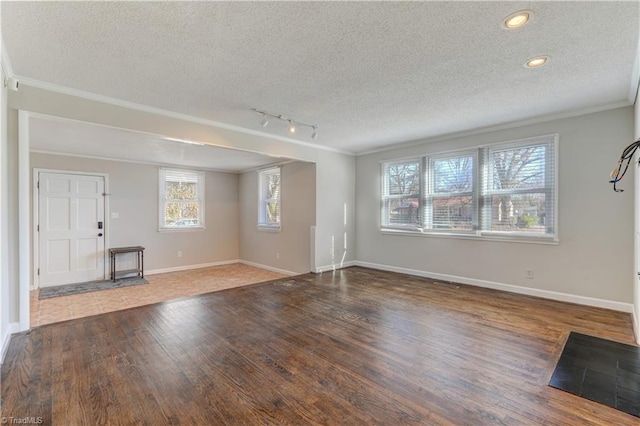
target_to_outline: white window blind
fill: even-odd
[[[483,230],[487,232],[555,235],[555,150],[553,141],[539,141],[515,144],[491,146],[484,149],[485,165],[483,199]]]
[[[556,135],[550,135],[503,144],[495,144],[462,151],[435,154],[414,158],[381,162],[381,228],[392,230],[491,236],[557,239]]]
[[[191,229],[204,227],[204,192],[205,176],[204,172],[161,168],[159,172],[159,228],[164,229]]]
[[[475,162],[475,153],[462,153],[458,154],[428,157],[427,192],[425,220],[425,228],[435,230],[458,231],[470,231],[474,229],[474,223],[476,219],[476,195],[474,174]]]
[[[259,198],[258,227],[279,230],[281,226],[281,178],[280,167],[259,171]]]
[[[408,159],[400,161],[383,163],[382,168],[382,226],[392,228],[416,228],[420,227],[421,221],[421,182],[422,176],[421,159]]]

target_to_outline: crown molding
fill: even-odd
[[[356,156],[361,156],[400,149],[409,148],[426,144],[448,141],[465,137],[483,134],[505,130],[562,119],[574,117],[630,106],[634,104],[627,101],[620,101],[612,103],[586,108],[539,116],[529,119],[475,129],[466,131],[451,133],[443,135],[401,143],[393,145],[389,145],[376,149],[356,153]]]
[[[277,140],[309,148],[337,153],[346,155],[355,156],[354,152],[339,149],[297,140],[241,127],[185,114],[114,98],[81,90],[75,89],[22,76],[15,75],[14,78],[18,79],[21,85],[85,99],[111,105],[180,120],[204,125],[274,140]]]

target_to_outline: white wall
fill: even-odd
[[[316,272],[322,272],[350,265],[356,257],[356,214],[355,157],[347,156],[337,156],[329,152],[319,152],[316,170],[316,209],[316,242],[315,246]]]
[[[144,255],[145,270],[149,271],[237,260],[239,255],[238,220],[238,174],[207,171],[205,175],[205,229],[169,232],[158,232],[158,205],[159,201],[158,180],[159,167],[151,165],[73,157],[38,153],[31,153],[31,167],[54,170],[91,172],[108,174],[109,184],[109,211],[106,215],[109,246],[114,247],[140,245],[146,247]],[[110,219],[110,212],[118,212],[119,219]],[[182,257],[178,257],[178,251],[182,251]]]
[[[310,228],[315,225],[316,213],[316,168],[314,163],[294,162],[283,165],[281,169],[282,194],[281,203],[281,231],[277,232],[258,230],[257,225],[258,216],[259,180],[257,171],[240,174],[240,258],[245,261],[281,270],[297,273],[306,273],[311,271],[310,251]]]
[[[359,261],[415,270],[434,275],[441,274],[462,281],[481,285],[506,284],[529,293],[551,296],[561,293],[576,296],[582,302],[632,311],[633,290],[628,276],[633,264],[633,176],[628,176],[623,183],[624,193],[614,193],[608,181],[609,174],[622,150],[631,140],[633,133],[633,109],[629,107],[598,113],[431,143],[357,157],[356,204],[358,213],[357,232],[357,252]],[[406,236],[384,235],[379,232],[380,202],[380,160],[390,159],[438,152],[553,133],[559,133],[559,245],[471,240],[429,236]],[[525,269],[534,269],[534,279],[525,279]]]
[[[19,271],[18,204],[18,113],[9,107],[10,95],[16,92],[8,91],[2,83],[2,111],[0,137],[1,142],[0,157],[0,260],[0,355],[3,356],[8,342],[9,334],[19,330],[20,313],[19,308]],[[2,82],[4,81],[5,73],[3,68]]]
[[[9,336],[9,291],[8,270],[9,266],[8,259],[8,202],[7,139],[7,89],[2,83],[1,87],[0,148],[0,363],[3,359]],[[3,82],[5,77],[4,70],[0,69],[0,80]]]
[[[16,178],[18,174],[18,129],[17,125],[18,121],[18,115],[17,111],[7,108],[7,172],[8,176],[7,181],[7,209],[6,213],[7,221],[7,234],[6,234],[8,249],[7,256],[8,266],[7,270],[9,286],[8,292],[9,302],[9,315],[10,323],[18,322],[20,320],[18,307],[19,301],[19,290],[17,286],[19,279],[19,230],[18,225],[19,219],[18,206],[18,179]],[[8,100],[14,92],[8,91]]]

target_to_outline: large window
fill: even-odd
[[[382,162],[382,192],[381,229],[388,230],[475,235],[530,237],[556,238],[556,181],[556,136],[547,136],[504,144],[498,144],[480,147],[465,151],[437,154],[415,158]]]
[[[159,212],[159,222],[161,230],[175,230],[199,228],[204,228],[204,194],[205,176],[204,172],[169,169],[162,168],[159,173],[159,197],[160,201]]]
[[[269,230],[279,230],[281,226],[281,178],[280,167],[259,171],[259,193],[258,228]]]

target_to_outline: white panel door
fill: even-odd
[[[105,274],[104,255],[105,250],[104,225],[104,176],[64,174],[39,172],[38,209],[39,287],[45,287],[104,279]],[[99,230],[99,223],[103,225]]]

